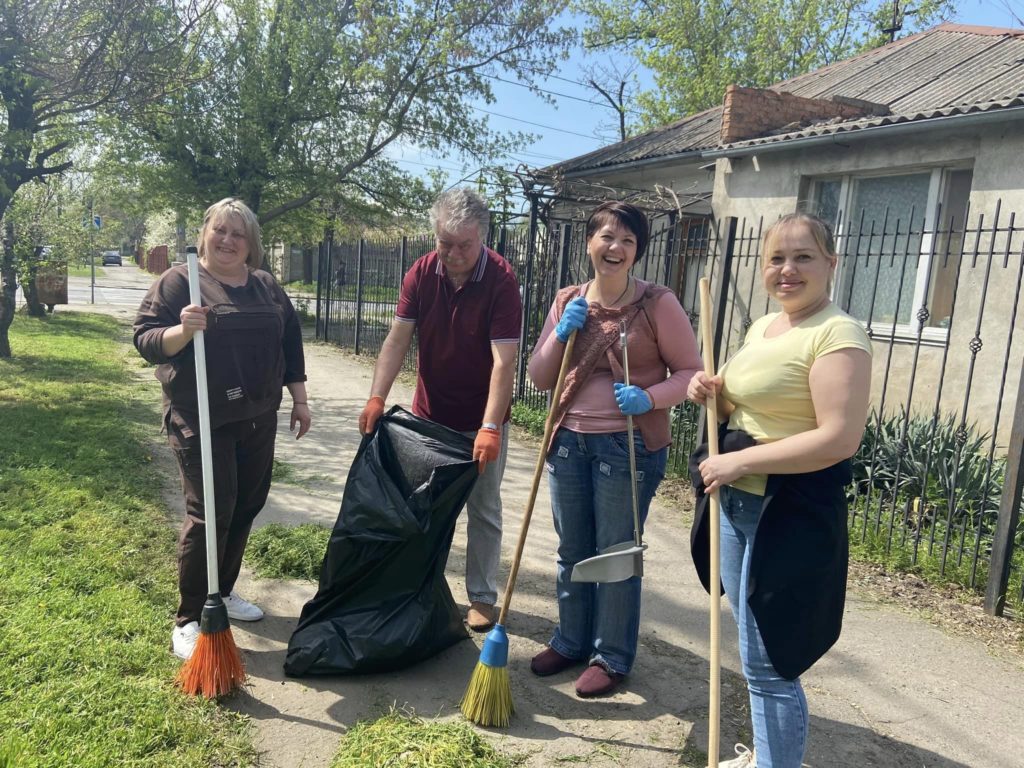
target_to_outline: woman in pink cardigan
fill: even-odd
[[[576,682],[576,694],[584,698],[611,694],[631,670],[636,654],[639,628],[641,581],[637,575],[621,583],[575,583],[570,580],[574,565],[608,547],[634,538],[626,415],[633,416],[638,429],[634,431],[639,515],[642,526],[652,498],[664,475],[670,438],[670,409],[684,400],[690,379],[703,366],[688,316],[671,290],[633,277],[630,269],[643,255],[648,239],[648,222],[641,209],[615,200],[596,207],[587,223],[587,249],[596,277],[583,285],[566,287],[557,294],[527,368],[532,382],[543,391],[554,387],[564,348],[573,330],[578,333],[563,391],[555,410],[556,428],[549,449],[547,464],[553,518],[559,538],[556,587],[560,620],[548,647],[532,660],[531,671],[542,677],[582,664],[588,665]],[[619,331],[620,322],[627,322],[631,386],[624,386]]]

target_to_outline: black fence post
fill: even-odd
[[[670,211],[668,215],[668,224],[666,230],[666,239],[664,251],[665,257],[665,266],[663,280],[665,286],[672,287],[673,283],[671,281],[677,254],[675,253],[676,237],[676,233],[678,222],[678,216],[676,211]]]
[[[1021,438],[1024,433],[1024,371],[1022,371],[1016,402],[1008,449],[1006,468],[996,527],[993,537],[993,545],[984,605],[985,613],[1001,617],[1004,609],[1014,546],[1015,533],[1018,525],[1024,480],[1024,442]]]
[[[728,301],[732,264],[735,252],[737,225],[737,217],[727,217],[725,220],[726,236],[717,275],[713,278],[714,321],[713,336],[715,369],[716,373],[722,362],[723,351],[723,344],[725,333],[725,321],[730,309],[728,305]]]
[[[556,291],[567,285],[569,281],[569,269],[571,254],[571,250],[573,229],[572,222],[563,222],[562,229],[562,241],[559,253],[558,280],[556,287]]]
[[[504,219],[499,231],[497,247],[495,249],[499,254],[507,259],[507,241],[508,229],[507,222]]]
[[[315,337],[318,341],[322,339],[321,324],[321,305],[323,289],[323,283],[322,279],[324,272],[324,244],[322,240],[318,246],[317,277],[316,307],[315,326]]]
[[[364,247],[365,239],[360,237],[357,247],[356,292],[356,319],[354,337],[354,351],[356,355],[360,354],[362,329],[363,290],[364,274]]]
[[[334,280],[333,255],[333,237],[334,233],[333,228],[329,227],[325,231],[325,243],[327,267],[325,277],[327,285],[325,305],[324,333],[323,338],[324,342],[329,341],[329,328],[331,323]]]
[[[516,391],[513,395],[513,403],[520,397],[525,389],[526,365],[529,326],[532,308],[533,290],[533,269],[536,256],[536,247],[538,208],[538,200],[536,195],[530,195],[530,209],[529,240],[527,246],[527,254],[526,271],[521,289],[523,301],[523,312],[520,341],[520,351],[518,363]]]

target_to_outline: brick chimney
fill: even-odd
[[[848,120],[871,115],[885,115],[890,113],[887,106],[861,100],[837,96],[826,99],[805,98],[785,92],[731,85],[726,88],[723,111],[720,140],[723,145],[770,134],[784,128],[797,131],[802,125],[834,119]]]

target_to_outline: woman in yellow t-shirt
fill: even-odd
[[[729,421],[718,457],[695,456],[695,483],[701,503],[709,491],[719,490],[721,506],[721,578],[738,626],[742,664],[749,691],[755,751],[737,745],[740,757],[720,763],[720,767],[800,768],[810,720],[799,676],[837,640],[841,624],[847,562],[845,485],[850,481],[849,460],[860,444],[866,420],[870,387],[871,343],[861,324],[830,302],[830,289],[837,261],[832,234],[826,222],[806,214],[790,214],[769,228],[762,241],[762,276],[765,289],[783,308],[753,323],[742,346],[713,379],[700,373],[691,380],[687,397],[701,405],[714,389],[720,421]],[[695,522],[694,557],[706,587],[706,522],[702,513]]]

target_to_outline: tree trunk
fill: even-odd
[[[9,329],[13,321],[16,297],[17,279],[14,263],[13,242],[13,225],[8,221],[5,228],[2,253],[0,257],[0,358],[10,358],[12,354],[9,339]]]

